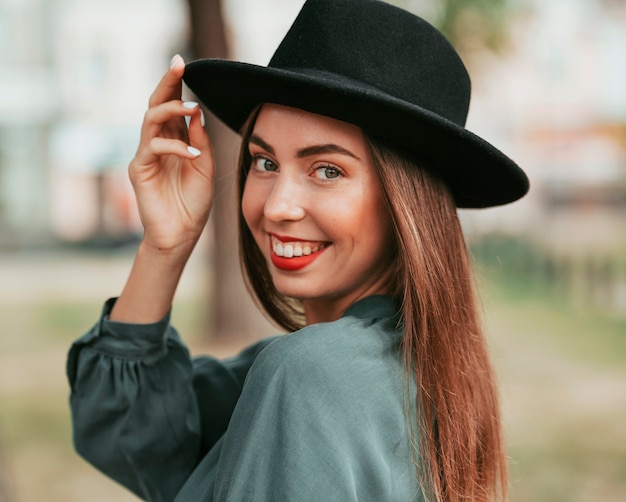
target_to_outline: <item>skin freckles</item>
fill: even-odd
[[[352,304],[365,296],[386,293],[392,239],[390,222],[383,200],[376,172],[361,129],[348,123],[296,109],[266,103],[259,113],[249,144],[252,162],[245,186],[242,204],[244,217],[258,245],[266,259],[275,285],[280,292],[303,302],[308,323],[335,320]]]

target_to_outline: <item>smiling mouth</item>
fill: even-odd
[[[272,235],[271,238],[271,244],[273,253],[279,257],[290,258],[308,256],[321,250],[327,247],[330,243],[320,242],[292,241],[283,241]]]
[[[271,261],[278,268],[282,270],[292,271],[302,269],[314,261],[330,244],[329,242],[313,241],[300,241],[285,237],[278,238],[276,235],[270,235]]]

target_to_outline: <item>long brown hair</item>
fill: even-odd
[[[424,168],[412,156],[377,138],[366,137],[394,228],[396,257],[393,267],[393,295],[397,305],[401,306],[403,336],[402,351],[406,370],[407,420],[413,441],[414,461],[418,478],[427,499],[438,502],[487,501],[506,498],[506,463],[500,426],[498,399],[476,302],[470,263],[453,197],[443,182]],[[305,322],[299,302],[281,295],[274,286],[267,265],[244,220],[240,210],[240,241],[242,265],[247,282],[256,301],[277,324],[290,331],[301,328]],[[243,128],[238,177],[240,203],[251,160],[248,151],[248,140],[258,113],[258,107]]]

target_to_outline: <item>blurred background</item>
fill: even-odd
[[[502,149],[527,170],[532,188],[527,198],[506,207],[460,213],[476,264],[488,335],[500,382],[510,460],[512,501],[626,501],[626,0],[398,0],[393,1],[438,25],[460,50],[473,78],[473,99],[467,127]],[[302,0],[0,0],[0,502],[137,500],[77,457],[72,448],[64,366],[67,347],[96,321],[103,301],[121,291],[141,231],[125,169],[135,150],[148,98],[175,52],[190,58],[218,56],[265,65],[302,5]],[[233,163],[237,148],[235,136],[210,119],[220,169],[215,212],[180,286],[172,318],[194,351],[227,356],[249,341],[273,332],[248,300],[240,278],[235,250]]]

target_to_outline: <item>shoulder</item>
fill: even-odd
[[[255,361],[250,374],[251,379],[278,381],[284,379],[285,388],[296,386],[300,389],[312,388],[316,391],[333,389],[331,393],[345,399],[345,394],[358,392],[362,389],[374,387],[378,388],[397,384],[402,368],[400,349],[401,332],[396,329],[394,320],[388,317],[368,318],[347,315],[333,322],[310,325],[298,331],[277,338],[262,351]]]
[[[409,496],[397,496],[416,492],[403,406],[403,370],[399,347],[401,334],[388,310],[379,315],[369,302],[364,310],[351,311],[335,322],[313,325],[274,340],[261,351],[253,364],[225,435],[218,468],[218,493],[254,494],[262,500],[406,500]],[[269,460],[259,463],[259,457]]]

